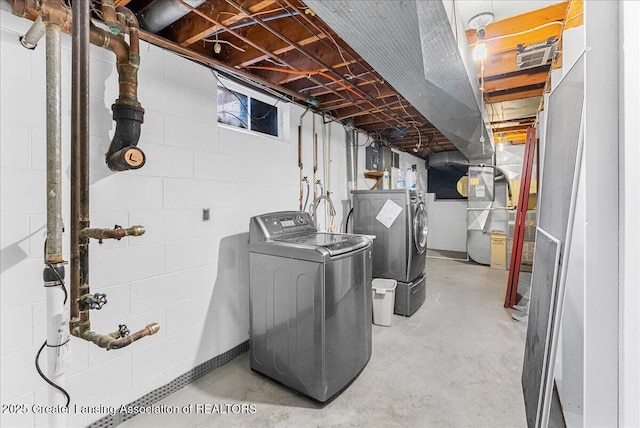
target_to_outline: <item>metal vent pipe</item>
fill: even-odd
[[[476,162],[490,162],[493,154],[492,136],[487,126],[476,73],[462,25],[457,22],[459,16],[453,12],[456,4],[451,0],[435,0],[431,1],[415,0],[396,1],[374,0],[308,0],[304,2],[366,61],[452,143],[469,159]]]
[[[183,2],[194,8],[203,4],[207,0],[186,0],[182,1],[176,0],[154,0],[144,8],[137,14],[140,25],[142,28],[153,33],[156,33],[166,27],[188,14],[190,10]]]

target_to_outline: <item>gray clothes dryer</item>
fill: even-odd
[[[276,212],[253,217],[250,222],[250,362],[251,370],[259,372],[316,400],[324,403],[347,386],[366,365],[371,355],[372,339],[371,238],[357,235],[322,233],[317,231],[309,214],[305,212]]]
[[[372,274],[374,278],[397,279],[396,295],[394,313],[410,317],[422,304],[426,296],[424,272],[426,261],[427,231],[427,214],[426,205],[421,191],[397,188],[397,190],[353,190],[353,233],[375,235],[372,256]],[[388,228],[383,219],[377,218],[385,207],[387,212],[401,211]]]

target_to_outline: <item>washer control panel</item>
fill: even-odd
[[[305,212],[279,212],[253,217],[260,226],[265,239],[293,234],[298,234],[302,232],[316,232],[317,230],[309,214]]]

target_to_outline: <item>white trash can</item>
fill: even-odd
[[[395,298],[395,292],[397,284],[397,280],[385,279],[373,279],[372,285],[373,301],[373,323],[377,325],[386,326],[390,326],[394,310]]]

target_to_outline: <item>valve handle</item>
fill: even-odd
[[[90,305],[90,309],[94,309],[99,310],[107,303],[106,294],[104,293],[95,293],[93,296],[92,301]]]
[[[126,324],[120,324],[119,327],[119,333],[121,338],[124,337],[126,337],[130,335],[130,331],[127,326]]]

